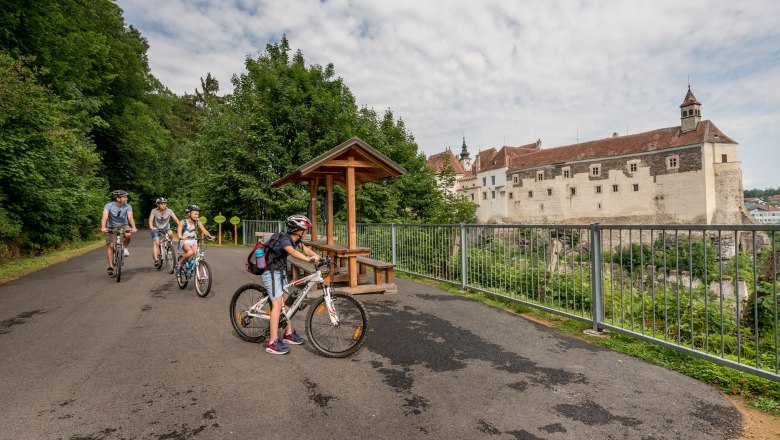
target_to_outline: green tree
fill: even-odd
[[[63,101],[37,82],[36,72],[25,66],[24,60],[17,60],[0,50],[0,200],[4,201],[0,213],[0,238],[9,239],[24,234],[30,239],[26,244],[34,249],[38,246],[52,246],[64,240],[88,237],[99,222],[99,207],[106,193],[105,181],[95,176],[99,166],[99,158],[88,138],[86,131],[71,111],[71,102]]]

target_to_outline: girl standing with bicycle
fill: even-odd
[[[112,201],[104,206],[101,222],[101,231],[106,233],[108,267],[107,272],[109,276],[113,276],[113,260],[114,244],[116,240],[116,234],[108,229],[122,228],[124,237],[124,257],[129,256],[128,246],[131,240],[131,233],[137,231],[132,212],[132,208],[128,203],[128,192],[121,190],[116,190],[111,193]]]
[[[270,326],[270,337],[266,344],[266,352],[273,354],[287,354],[290,350],[284,343],[299,345],[304,343],[304,339],[295,332],[290,321],[288,321],[283,337],[279,338],[279,324],[282,308],[289,294],[282,289],[287,282],[286,277],[287,256],[291,255],[299,259],[316,263],[320,258],[318,254],[306,246],[302,242],[303,237],[313,224],[306,216],[294,215],[286,219],[287,233],[282,235],[267,251],[274,255],[274,259],[269,263],[269,267],[261,274],[263,283],[267,290],[271,303]],[[302,252],[295,249],[301,245]]]
[[[173,234],[170,228],[170,218],[174,219],[178,227],[181,223],[173,211],[167,207],[167,199],[161,197],[156,199],[157,208],[151,211],[148,222],[151,230],[151,235],[154,241],[153,250],[153,260],[156,267],[162,263],[158,261],[159,255],[159,245],[161,236],[165,234],[172,239]]]
[[[196,253],[197,249],[197,232],[199,228],[202,234],[211,240],[215,239],[198,220],[201,209],[198,205],[188,205],[186,209],[187,218],[178,224],[178,234],[184,253],[180,258],[175,268],[176,273],[180,274],[182,269],[182,265],[185,261]]]

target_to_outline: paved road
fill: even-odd
[[[237,286],[256,279],[243,270],[244,249],[212,247],[206,251],[214,273],[213,295],[198,299],[192,285],[180,291],[171,275],[152,269],[148,231],[136,234],[121,284],[106,276],[104,250],[92,252],[0,287],[0,439],[216,439],[220,438],[351,439],[445,438],[450,439],[738,439],[742,421],[740,414],[712,388],[684,376],[568,337],[526,320],[424,285],[398,279],[399,294],[390,296],[361,296],[369,311],[372,326],[365,347],[353,357],[343,360],[324,359],[302,345],[286,356],[267,355],[259,345],[243,342],[233,334],[228,317],[228,302]]]

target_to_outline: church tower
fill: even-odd
[[[697,126],[701,119],[700,110],[701,104],[692,93],[689,84],[687,93],[683,102],[680,106],[681,110],[681,130],[683,133],[696,130]]]
[[[459,161],[464,169],[466,171],[470,171],[472,167],[472,161],[469,154],[465,140],[465,135],[463,138],[462,150],[459,157]]]

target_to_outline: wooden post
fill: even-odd
[[[317,239],[317,202],[316,195],[317,191],[318,179],[316,178],[309,181],[310,187],[310,200],[311,210],[312,214],[310,219],[312,223],[311,232],[311,240],[313,241]]]
[[[237,245],[237,226],[238,225],[234,224],[234,245]]]
[[[218,244],[221,245],[222,243],[222,230],[221,223],[219,223],[218,226],[218,236],[219,234]]]
[[[327,230],[326,234],[327,238],[327,244],[334,244],[334,230],[333,207],[333,176],[329,174],[326,177],[327,206]]]
[[[347,166],[347,218],[348,248],[353,249],[357,247],[356,238],[356,199],[355,188],[356,184],[355,173],[355,168],[352,166]],[[349,287],[357,287],[357,262],[355,256],[350,256],[348,265],[349,275]],[[349,158],[349,162],[354,162],[354,156],[350,154]]]

